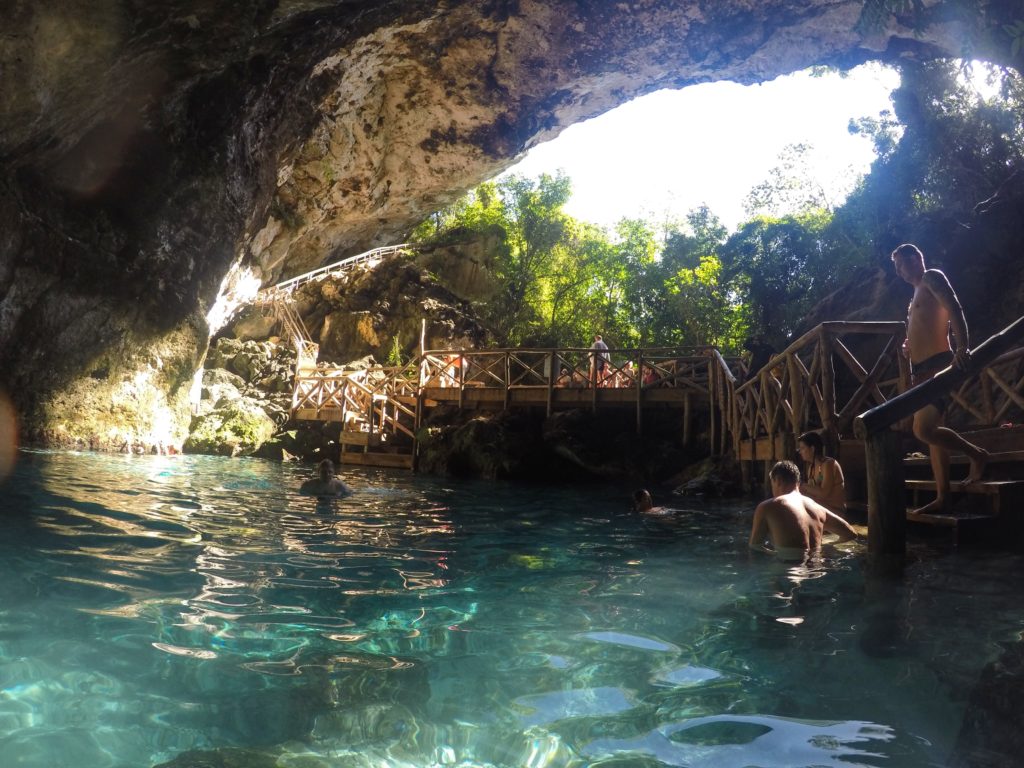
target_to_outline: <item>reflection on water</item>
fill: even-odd
[[[285,765],[704,766],[928,766],[946,762],[979,671],[1024,630],[1021,558],[999,555],[921,558],[900,582],[867,579],[857,549],[828,553],[823,563],[796,569],[747,551],[748,505],[692,507],[655,522],[626,512],[628,494],[605,488],[545,489],[442,481],[383,471],[346,471],[355,496],[325,504],[293,493],[309,470],[251,460],[22,453],[0,499],[0,753],[8,765],[150,766],[189,750],[256,748]]]

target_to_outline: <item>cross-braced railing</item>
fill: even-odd
[[[906,390],[909,384],[909,368],[901,352],[906,326],[901,322],[826,322],[803,335],[745,380],[735,379],[721,362],[716,373],[715,401],[722,414],[722,427],[730,434],[732,446],[737,452],[744,440],[751,442],[784,434],[797,435],[811,429],[825,429],[837,437],[850,433],[853,420],[857,414]]]
[[[951,392],[946,414],[947,421],[960,427],[971,426],[999,426],[1009,424],[1019,424],[1024,418],[1024,348],[1016,348],[1003,354]]]
[[[862,413],[891,400],[911,388],[909,364],[902,352],[906,324],[899,322],[826,322],[806,333],[745,380],[737,379],[723,359],[716,363],[712,387],[715,406],[720,410],[722,430],[731,438],[720,446],[723,451],[730,447],[738,451],[741,444],[786,435],[794,437],[810,429],[823,429],[837,438],[853,437],[854,420]],[[1012,349],[991,362],[952,391],[946,414],[947,421],[961,428],[984,428],[1024,419],[1024,349]]]
[[[366,432],[373,435],[382,435],[385,439],[402,433],[414,441],[417,424],[416,395],[414,381],[408,374],[416,372],[414,367],[369,369],[350,374],[344,396],[345,404],[343,416],[346,431]]]
[[[526,388],[566,387],[589,388],[686,389],[706,396],[708,392],[711,347],[688,347],[684,348],[611,349],[596,352],[590,348],[459,350],[429,350],[422,355],[420,367],[420,382],[423,387]],[[734,359],[729,364],[736,366],[739,362]]]

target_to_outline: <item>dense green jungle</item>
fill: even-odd
[[[749,338],[780,351],[795,334],[827,319],[899,319],[909,293],[904,285],[880,302],[867,285],[883,275],[893,280],[888,256],[899,243],[914,242],[922,248],[930,266],[944,269],[961,295],[977,343],[1021,313],[1020,281],[1012,277],[1024,238],[1024,81],[1016,70],[945,60],[901,65],[901,85],[893,94],[893,110],[851,121],[848,130],[871,138],[877,155],[869,173],[857,181],[851,195],[838,206],[830,204],[809,173],[806,145],[790,145],[770,175],[745,197],[746,220],[731,233],[706,206],[692,211],[681,222],[622,218],[613,232],[570,217],[562,208],[572,195],[572,180],[561,173],[531,179],[513,175],[483,184],[421,224],[413,235],[420,244],[449,245],[473,241],[485,243],[487,266],[493,278],[493,295],[476,305],[498,346],[587,346],[596,331],[612,346],[711,345],[736,353]]]

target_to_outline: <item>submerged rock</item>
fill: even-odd
[[[176,756],[173,760],[155,765],[154,768],[279,768],[276,754],[270,754],[256,750],[240,748],[223,748],[212,750],[191,750]]]
[[[730,497],[743,494],[742,480],[738,463],[733,458],[726,456],[711,456],[688,467],[670,480],[676,494],[686,496]]]

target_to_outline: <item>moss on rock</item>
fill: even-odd
[[[235,456],[252,455],[266,442],[272,438],[276,430],[276,424],[256,401],[248,398],[242,398],[232,401],[224,401],[208,414],[196,417],[193,421],[190,435],[183,447],[186,453]]]

